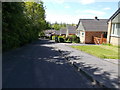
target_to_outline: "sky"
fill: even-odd
[[[115,12],[118,8],[118,4],[119,0],[41,0],[44,2],[44,6],[46,11],[46,20],[50,22],[51,23],[56,23],[54,22],[63,23],[72,24],[72,23],[76,24],[78,23],[79,19],[94,19],[95,15],[96,16],[100,19],[109,19]]]

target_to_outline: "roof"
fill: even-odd
[[[55,33],[56,35],[60,35],[60,30],[56,30]]]
[[[44,33],[47,34],[51,34],[55,32],[57,30],[52,29],[50,30],[45,30]]]
[[[107,22],[109,22],[109,21],[114,19],[120,12],[120,7],[108,20]]]
[[[76,32],[76,26],[69,26],[67,27],[68,29],[69,34],[75,34]]]
[[[68,29],[65,28],[61,28],[60,30],[60,34],[66,34],[66,30]]]
[[[80,24],[80,22],[81,22],[83,26],[85,31],[107,31],[108,25],[107,27],[107,23],[108,19],[80,19],[78,24],[77,27],[77,29]]]

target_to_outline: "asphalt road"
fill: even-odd
[[[54,45],[54,43],[49,41],[50,40],[39,40],[35,42],[28,45],[25,45],[24,47],[9,51],[10,52],[3,53],[2,59],[3,57],[3,63],[2,67],[3,71],[3,81],[2,79],[3,84],[3,88],[93,88],[92,83],[83,75],[79,73],[71,66],[67,63],[65,59],[61,56],[59,52],[55,50],[52,46]]]

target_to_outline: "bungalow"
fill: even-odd
[[[104,37],[107,37],[107,20],[109,19],[98,19],[96,16],[95,19],[80,19],[77,26],[76,30],[76,34],[79,38],[80,36],[80,42],[83,43],[89,43],[87,44],[92,43],[96,43],[94,41],[94,37],[100,37],[102,36],[100,35],[104,33]]]
[[[62,28],[58,31],[60,31],[60,35],[66,35],[67,28],[66,30],[66,28]]]
[[[56,30],[52,29],[49,30],[45,30],[44,32],[46,37],[47,36],[50,37],[53,33],[54,35]]]
[[[75,35],[76,33],[75,29],[76,31],[76,26],[67,26],[66,37],[69,35]]]
[[[60,31],[58,30],[56,30],[55,33],[55,35],[60,35]]]
[[[108,29],[107,42],[108,43],[115,45],[120,45],[120,8],[109,18],[108,23]]]
[[[58,35],[65,35],[67,37],[69,35],[75,35],[76,33],[75,29],[76,31],[76,26],[66,26],[66,28],[62,28],[58,31],[55,31],[55,34]]]

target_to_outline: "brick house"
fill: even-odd
[[[82,43],[86,43],[90,44],[91,43],[96,43],[94,41],[94,37],[101,37],[101,33],[102,35],[104,32],[104,37],[107,37],[107,20],[109,19],[98,19],[96,16],[95,19],[80,19],[77,26],[76,30],[76,34],[79,38],[80,36],[80,42]]]
[[[108,23],[108,29],[107,42],[108,43],[115,45],[120,45],[120,8],[109,18]]]

